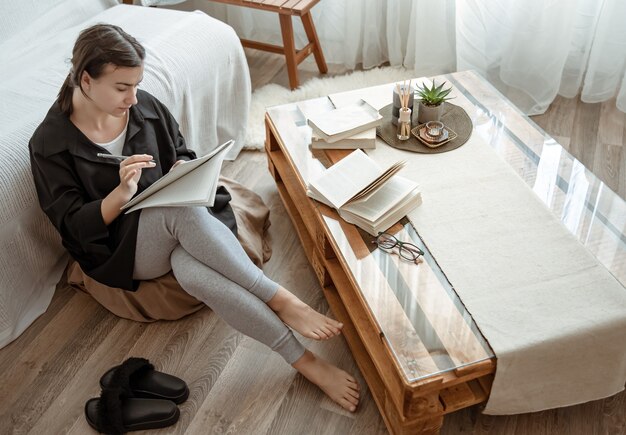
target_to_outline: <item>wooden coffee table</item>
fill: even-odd
[[[312,152],[309,147],[311,133],[301,109],[320,111],[332,110],[333,105],[327,97],[269,108],[266,115],[266,147],[269,169],[276,182],[279,193],[335,316],[345,324],[344,335],[390,432],[394,434],[438,433],[445,414],[486,401],[488,397],[496,367],[495,355],[429,250],[428,245],[408,221],[401,221],[389,230],[400,239],[420,246],[426,253],[424,263],[417,265],[401,261],[398,256],[381,251],[372,243],[373,237],[344,222],[335,211],[306,197],[306,182],[346,155],[349,151]],[[480,134],[532,187],[544,182],[540,171],[543,146],[559,151],[558,165],[554,168],[555,182],[548,186],[547,205],[564,220],[573,218],[567,211],[568,183],[564,181],[579,163],[476,73],[463,72],[437,77],[454,85],[455,104],[462,106],[474,121],[474,134]],[[626,282],[626,238],[619,230],[626,227],[626,208],[623,201],[607,188],[592,174],[584,170],[591,187],[586,202],[596,206],[577,209],[578,221],[574,233],[620,281]],[[368,93],[391,96],[393,84],[359,91],[361,95]],[[381,141],[376,146],[388,146]]]

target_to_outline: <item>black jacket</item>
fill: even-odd
[[[43,121],[35,131],[29,143],[32,172],[41,207],[59,232],[64,246],[87,274],[99,282],[109,286],[135,291],[139,283],[132,280],[138,223],[141,211],[121,215],[108,226],[104,224],[101,209],[101,202],[119,183],[119,166],[117,162],[96,157],[97,152],[108,152],[87,138],[61,111],[57,100],[51,108]],[[190,160],[196,157],[195,153],[187,148],[176,121],[164,105],[145,91],[137,90],[138,103],[130,109],[127,134],[123,150],[124,155],[151,154],[156,161],[156,167],[143,170],[138,186],[138,193],[144,190],[168,171],[177,160]],[[221,186],[216,199],[215,215],[233,229],[234,217],[229,204],[230,194]]]

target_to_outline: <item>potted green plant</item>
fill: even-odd
[[[440,121],[441,117],[443,114],[444,102],[454,97],[448,97],[452,89],[451,87],[444,89],[446,83],[445,81],[438,86],[436,84],[433,78],[432,85],[430,88],[423,82],[421,87],[417,86],[416,94],[419,101],[418,118],[418,123],[423,124],[430,121]]]

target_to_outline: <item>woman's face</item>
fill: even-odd
[[[133,105],[137,103],[136,95],[137,87],[143,78],[144,65],[137,67],[120,67],[110,64],[105,67],[102,75],[96,79],[93,78],[85,71],[81,80],[81,84],[83,89],[92,102],[101,111],[116,117],[120,117],[125,116],[127,110]]]

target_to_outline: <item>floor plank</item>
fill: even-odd
[[[625,137],[626,114],[618,110],[614,99],[601,103],[584,103],[576,98],[569,99],[558,96],[545,114],[532,117],[534,121],[566,148],[574,157],[580,161],[605,183],[610,188],[622,198],[626,200],[626,156],[623,150]]]
[[[177,322],[136,323],[114,317],[88,297],[61,285],[57,291],[50,307],[21,337],[0,351],[0,434],[87,434],[92,433],[83,416],[83,402],[99,393],[98,379],[105,370],[130,355],[147,357],[159,368],[180,376],[188,382],[191,393],[189,400],[181,406],[181,418],[177,425],[165,430],[147,432],[157,434],[209,433],[262,434],[354,434],[373,435],[387,433],[384,424],[343,338],[321,343],[304,342],[320,355],[356,375],[362,387],[362,401],[356,414],[345,413],[272,352],[235,331],[207,308]],[[445,417],[442,434],[546,435],[551,434],[626,434],[626,392],[610,398],[576,406],[524,415],[495,417],[481,414],[479,405]],[[574,99],[568,100],[559,97],[551,110],[534,120],[551,134],[570,142],[572,151],[587,159],[624,195],[626,188],[625,176],[624,127],[626,116],[605,103],[586,106]],[[261,195],[270,208],[272,219],[270,230],[274,254],[264,269],[268,276],[284,284],[317,309],[328,312],[328,308],[268,172],[265,155],[260,152],[244,152],[237,161],[225,164],[223,174],[238,180]],[[281,56],[246,50],[255,89],[269,82],[287,85],[288,78]],[[299,69],[302,81],[318,75],[314,62],[303,62]],[[342,72],[342,67],[330,67],[331,71]]]

